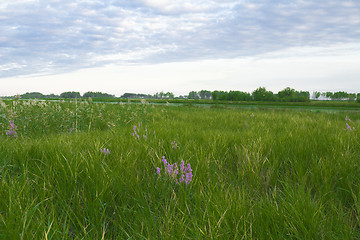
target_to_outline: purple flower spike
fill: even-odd
[[[192,175],[193,177],[192,172],[188,172],[190,173],[186,173],[185,183],[187,184],[192,181]]]
[[[184,160],[181,160],[180,169],[181,172],[184,172],[185,168],[185,165]]]
[[[192,172],[192,170],[190,164],[191,163],[187,164],[187,167],[185,168],[185,172]]]
[[[8,131],[6,133],[7,136],[12,137],[17,137],[17,132],[15,131],[17,127],[16,127],[14,123],[10,120],[9,122],[10,126]]]
[[[185,181],[185,176],[186,175],[182,174],[179,180],[180,184],[181,183]]]
[[[190,164],[185,165],[185,163],[183,159],[180,164],[180,169],[178,163],[171,164],[166,161],[165,156],[162,156],[162,161],[164,165],[164,170],[166,178],[167,177],[177,184],[181,184],[183,182],[187,185],[192,181],[193,173],[192,175],[192,170]],[[160,177],[160,172],[161,170],[158,166],[157,171],[157,173]]]
[[[164,164],[165,167],[167,164],[167,159],[166,161],[165,156],[162,157],[162,161]]]
[[[110,150],[105,148],[102,150],[102,153],[106,155],[110,154]]]
[[[347,123],[346,122],[347,130],[351,130],[350,131],[352,130],[351,126]]]
[[[170,176],[173,174],[173,165],[168,164],[167,168],[168,166],[168,172]]]

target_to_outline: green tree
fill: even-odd
[[[283,90],[278,92],[278,94],[277,94],[280,99],[285,99],[290,100],[290,99],[295,97],[296,95],[296,90],[289,87],[288,87],[284,89]]]
[[[275,99],[273,92],[269,91],[267,91],[265,87],[260,87],[258,88],[252,92],[252,94],[253,100],[258,101],[274,101]]]
[[[174,94],[171,92],[167,92],[165,95],[165,97],[169,99],[173,99],[174,98]]]
[[[327,97],[333,99],[333,95],[335,95],[331,92],[326,92],[325,95]]]
[[[313,91],[313,96],[316,100],[317,99],[321,96],[321,92],[316,91],[314,93]]]
[[[247,101],[251,100],[251,95],[249,93],[238,91],[229,91],[228,96],[228,100],[233,101]]]
[[[81,96],[79,92],[69,91],[71,92],[64,92],[60,94],[60,97],[63,98],[81,98]]]
[[[191,91],[190,93],[189,91],[188,98],[189,99],[199,99],[199,94],[195,91]]]
[[[38,92],[28,92],[26,93],[21,95],[21,98],[30,99],[40,99],[45,97],[42,93]]]
[[[113,98],[116,96],[105,93],[99,92],[92,92],[90,91],[83,94],[84,99],[85,98],[90,98],[88,97],[95,98]]]
[[[348,96],[348,101],[351,102],[355,101],[356,97],[356,94],[354,93],[349,93]]]
[[[200,97],[200,99],[210,99],[212,98],[212,94],[211,91],[206,90],[202,90],[198,93]]]

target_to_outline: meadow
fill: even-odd
[[[220,105],[207,107],[140,104],[114,104],[96,103],[89,100],[75,100],[66,102],[30,101],[9,100],[0,102],[0,239],[360,239],[360,111],[336,111],[332,112],[269,108],[263,109],[232,108]]]

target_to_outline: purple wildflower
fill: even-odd
[[[7,136],[12,137],[17,137],[17,132],[15,130],[17,129],[17,125],[16,127],[15,124],[10,120],[9,122],[10,126],[8,131],[6,133]]]
[[[184,172],[185,166],[184,160],[181,160],[180,168],[181,172]]]
[[[189,172],[184,175],[186,175],[185,179],[185,183],[188,184],[190,183],[188,182],[191,182],[193,174],[192,176],[192,172]]]
[[[167,159],[166,161],[165,156],[162,157],[162,161],[164,164],[165,167],[167,164]]]
[[[173,165],[169,164],[167,166],[167,170],[169,174],[169,176],[172,176],[173,174]]]
[[[178,173],[178,168],[177,163],[174,163],[174,175],[176,176]]]
[[[167,176],[169,176],[174,181],[178,184],[185,182],[185,184],[189,184],[192,180],[193,174],[192,175],[192,170],[190,164],[185,165],[184,161],[182,160],[180,164],[180,170],[177,163],[172,164],[168,163],[164,156],[162,156],[162,161],[164,165],[164,170]],[[157,168],[157,174],[160,175],[160,168]]]
[[[186,175],[182,174],[179,180],[180,183],[184,182],[185,178],[185,176]]]
[[[346,116],[345,120],[351,122],[350,118],[347,116]]]
[[[174,142],[171,142],[173,149],[179,148],[178,147],[178,146],[176,142],[177,141],[172,141]]]
[[[110,150],[105,148],[102,150],[102,153],[106,155],[110,154]]]
[[[185,173],[186,171],[191,172],[192,170],[190,164],[191,163],[187,164],[187,167],[185,169]]]
[[[157,169],[156,173],[160,176],[161,176],[161,171],[159,167],[155,168]]]

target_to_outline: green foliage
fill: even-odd
[[[321,95],[321,92],[316,91],[315,93],[314,91],[314,96],[317,100]]]
[[[301,91],[299,92],[294,89],[288,87],[283,90],[278,92],[277,95],[280,101],[291,102],[303,102],[310,101],[310,93],[305,91]],[[320,96],[318,92],[317,94],[319,96]]]
[[[258,101],[273,101],[275,100],[275,96],[274,96],[273,92],[269,91],[267,91],[265,87],[260,87],[258,88],[252,92],[252,94],[253,100]]]
[[[199,99],[200,98],[199,93],[195,91],[191,91],[190,93],[189,91],[188,98],[189,99]]]
[[[42,93],[38,92],[28,92],[26,93],[21,95],[21,98],[33,99],[36,98],[43,98],[45,97]]]
[[[170,92],[165,92],[167,93],[161,92],[157,92],[159,93],[154,94],[153,98],[160,99],[172,99],[174,98],[174,94]]]
[[[79,92],[70,91],[68,92],[64,92],[60,94],[60,97],[63,98],[81,98],[81,96]]]
[[[26,99],[35,99],[52,98],[59,98],[59,96],[54,94],[45,95],[39,92],[28,92],[26,93],[21,95],[21,98]]]
[[[113,98],[116,96],[105,93],[99,92],[94,92],[88,91],[90,92],[87,92],[83,94],[83,98],[90,98],[88,97],[95,98]]]
[[[210,99],[212,98],[212,94],[211,91],[205,90],[201,90],[199,93],[200,100],[201,99]]]

